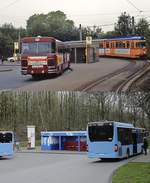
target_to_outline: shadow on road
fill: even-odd
[[[119,159],[115,158],[117,159],[111,158],[103,158],[105,159],[100,159],[92,162],[93,164],[102,163],[113,163],[114,162],[115,163],[120,162],[126,160],[124,159]]]
[[[66,70],[62,73],[62,75],[55,74],[43,75],[37,75],[30,77],[32,78],[27,79],[27,81],[31,81],[31,82],[35,81],[39,81],[51,79],[56,79],[64,75],[66,75],[73,71],[74,70],[70,68]]]

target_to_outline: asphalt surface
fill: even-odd
[[[2,64],[4,65],[0,65],[0,90],[9,90],[14,89],[20,87],[22,87],[28,84],[35,82],[31,77],[32,76],[25,76],[21,75],[20,69],[20,65],[10,64]]]
[[[95,63],[87,64],[71,64],[71,69],[72,67],[73,71],[68,70],[60,76],[55,78],[44,80],[40,81],[40,82],[27,85],[23,87],[18,88],[17,91],[41,91],[45,90],[58,91],[80,91],[80,89],[79,88],[88,83],[93,81],[94,80],[104,76],[117,70],[122,68],[126,66],[130,63],[128,60],[116,59],[100,58],[100,61]],[[105,90],[108,91],[110,90]]]
[[[71,67],[73,71],[69,70],[65,71],[62,76],[57,77],[51,76],[47,78],[41,78],[37,80],[33,79],[30,75],[23,76],[20,71],[20,67],[19,63],[10,63],[4,62],[6,63],[0,65],[0,90],[10,90],[15,89],[21,91],[35,91],[48,90],[57,91],[64,90],[73,91],[75,90],[82,85],[88,82],[95,80],[95,79],[108,74],[109,73],[121,68],[124,67],[129,64],[128,60],[101,58],[99,62],[90,64],[72,64]]]
[[[107,183],[111,182],[111,176],[115,169],[127,162],[126,160],[121,161],[117,162],[103,162],[91,159],[88,159],[86,154],[59,154],[37,153],[16,153],[14,157],[9,159],[0,159],[0,182],[10,183],[45,183],[49,182],[56,183],[92,183],[90,182],[99,183]]]

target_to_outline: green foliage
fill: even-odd
[[[132,18],[128,13],[127,15],[125,11],[124,13],[123,13],[118,17],[118,21],[115,27],[115,32],[116,32],[118,36],[127,36],[132,34]]]
[[[42,36],[51,36],[61,40],[70,40],[75,38],[76,36],[76,31],[77,31],[72,20],[67,19],[66,15],[63,12],[59,11],[53,11],[46,14],[36,14],[30,17],[29,18],[27,21],[27,29],[28,35],[33,36],[41,35]]]
[[[21,36],[25,36],[26,32],[25,29],[21,28],[20,29],[16,29],[16,28],[11,25],[13,24],[5,24],[0,27],[0,54],[4,56],[4,58],[9,57],[7,56],[12,56],[13,54],[14,46],[14,42],[19,40],[18,39],[19,31],[20,31]]]
[[[149,183],[150,181],[150,163],[127,163],[129,164],[125,165],[117,170],[114,175],[113,178],[112,182],[115,183]]]

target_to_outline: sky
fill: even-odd
[[[136,21],[141,18],[145,16],[149,22],[150,20],[150,0],[0,0],[0,25],[7,23],[12,23],[16,27],[26,27],[26,20],[34,14],[38,14],[42,13],[46,14],[51,11],[55,11],[60,10],[64,12],[67,16],[67,18],[73,20],[77,27],[80,23],[83,27],[86,26],[97,26],[101,27],[104,32],[113,30],[114,24],[117,20],[119,15],[123,12],[128,12],[131,16],[135,16]]]

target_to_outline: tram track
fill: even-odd
[[[113,88],[113,91],[117,92],[115,93],[124,92],[128,92],[134,90],[132,91],[136,90],[132,87],[136,84],[134,83],[137,83],[142,78],[146,75],[147,75],[148,72],[150,72],[150,63],[148,62],[146,62],[143,66],[142,68],[138,69],[138,70],[127,77],[126,80],[125,80],[118,85]]]
[[[129,71],[132,66],[133,68],[133,64],[135,63],[131,62],[128,65],[122,68],[117,70],[114,72],[108,74],[102,77],[98,78],[95,80],[87,83],[78,88],[77,91],[88,92],[86,91],[91,91],[96,87],[101,85],[105,82],[107,82],[112,79],[120,75],[121,74]],[[108,91],[116,91],[117,89],[116,87],[112,87],[114,88]],[[134,73],[137,72],[137,69],[138,71],[141,70],[141,68],[136,68],[136,71],[134,71]],[[117,85],[117,87],[121,86],[119,85],[121,84]],[[145,66],[141,67],[143,68]],[[131,74],[130,75],[134,74],[133,73]],[[116,85],[117,84],[113,85],[116,86]]]

